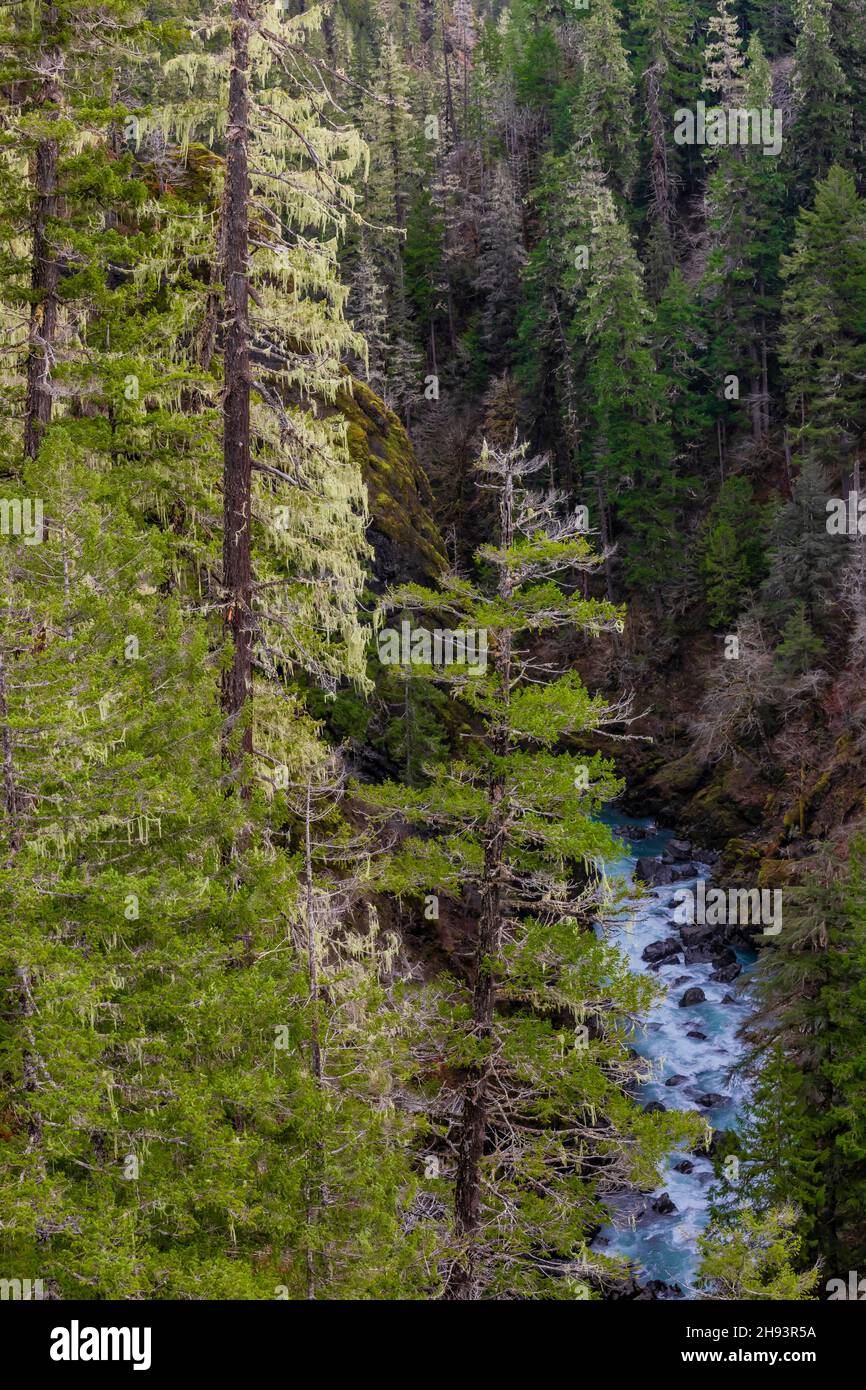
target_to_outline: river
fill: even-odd
[[[749,1010],[748,986],[743,993],[740,983],[757,960],[754,952],[736,950],[744,972],[734,986],[710,980],[713,963],[663,965],[654,973],[667,988],[667,996],[654,1007],[633,1039],[634,1050],[653,1063],[654,1079],[639,1088],[638,1098],[643,1104],[659,1100],[668,1109],[698,1108],[715,1129],[736,1129],[746,1096],[743,1082],[729,1077],[728,1070],[738,1059],[741,1047],[736,1035]],[[708,1221],[708,1192],[715,1179],[710,1158],[680,1151],[668,1157],[659,1187],[652,1194],[610,1199],[611,1219],[593,1243],[600,1252],[629,1258],[635,1277],[642,1283],[651,1279],[679,1285],[685,1298],[695,1297],[694,1279],[698,1263],[696,1239]],[[641,954],[650,942],[678,934],[670,901],[676,889],[696,886],[697,876],[650,890],[635,905],[629,920],[606,931],[607,937],[617,943],[636,972],[649,969]],[[608,814],[603,818],[628,846],[628,855],[608,866],[611,873],[631,881],[639,857],[661,855],[674,832],[658,830],[650,820]],[[720,1093],[730,1100],[711,1109],[701,1109],[687,1092],[691,1090]],[[678,1006],[684,990],[694,985],[704,990],[706,1002],[686,1007]],[[651,1201],[666,1191],[677,1210],[664,1215],[650,1210]],[[639,828],[650,832],[646,838],[627,840],[630,828]],[[686,1160],[694,1166],[689,1173],[676,1172],[674,1165]],[[664,1084],[676,1075],[687,1078],[677,1085]],[[701,878],[708,879],[711,872],[698,864]],[[733,995],[736,1002],[722,1003],[723,997]],[[695,1032],[705,1034],[704,1039],[687,1036]]]

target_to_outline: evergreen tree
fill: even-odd
[[[609,192],[600,202],[590,250],[591,275],[584,304],[579,307],[574,325],[585,341],[588,427],[582,450],[597,489],[602,534],[606,542],[613,541],[617,517],[625,528],[623,570],[628,583],[654,589],[660,576],[672,574],[672,557],[681,553],[677,535],[677,505],[682,483],[675,471],[666,395],[651,351],[653,316],[646,301],[641,270],[628,231],[615,213]],[[608,591],[612,594],[611,570],[608,566]]]
[[[752,487],[747,478],[731,477],[725,481],[708,515],[702,542],[700,563],[705,582],[710,621],[715,626],[729,626],[744,607],[747,595],[764,573],[764,548],[761,541],[762,513],[754,504]]]
[[[794,1230],[795,1213],[790,1206],[784,1206],[759,1216],[748,1210],[741,1211],[737,1226],[712,1227],[697,1240],[702,1256],[698,1283],[704,1287],[703,1298],[742,1301],[808,1300],[820,1276],[817,1268],[798,1274],[800,1241]]]
[[[522,238],[522,219],[506,164],[499,162],[492,175],[489,193],[481,214],[477,286],[486,295],[481,320],[481,339],[492,370],[496,370],[509,360],[512,353],[522,270],[526,260]]]
[[[792,497],[775,515],[768,539],[768,573],[761,590],[761,611],[780,629],[802,601],[807,619],[820,631],[831,616],[832,598],[838,570],[838,543],[827,531],[826,484],[823,472],[818,465],[806,459],[795,482]]]
[[[866,204],[857,194],[853,178],[836,165],[816,187],[814,206],[799,212],[791,254],[783,260],[784,289],[781,351],[789,397],[793,440],[811,457],[839,474],[857,453],[866,423],[861,379],[866,361]]]
[[[636,23],[650,146],[649,172],[650,196],[648,211],[651,227],[647,251],[648,281],[655,290],[661,289],[674,268],[677,239],[676,204],[682,180],[676,148],[671,142],[670,134],[674,111],[684,93],[682,67],[686,58],[687,22],[685,13],[675,0],[639,0]]]
[[[852,125],[849,84],[832,46],[830,15],[831,0],[795,0],[797,30],[792,81],[796,102],[795,120],[787,146],[791,159],[795,186],[802,202],[816,180],[825,178],[832,165],[847,160],[851,141]]]
[[[632,108],[634,96],[634,82],[623,46],[617,10],[612,0],[594,0],[587,18],[580,28],[580,50],[581,80],[574,115],[575,134],[579,142],[589,141],[611,187],[623,195],[628,193],[637,165]]]
[[[641,1113],[624,1095],[633,1063],[628,1053],[626,1016],[651,998],[651,983],[626,971],[617,953],[589,930],[584,915],[599,900],[601,861],[613,846],[593,812],[615,788],[610,765],[596,755],[582,759],[586,777],[575,773],[575,755],[559,751],[564,741],[588,735],[617,714],[600,697],[590,697],[573,671],[538,685],[536,640],[573,625],[592,635],[617,628],[622,617],[611,605],[568,595],[556,576],[596,564],[561,496],[533,494],[529,480],[548,466],[544,456],[528,459],[516,442],[505,448],[484,448],[478,463],[481,485],[493,488],[499,504],[499,536],[477,552],[490,584],[452,576],[438,591],[407,585],[393,595],[393,603],[455,622],[462,634],[486,634],[491,658],[488,667],[419,665],[419,675],[452,683],[477,717],[479,729],[462,758],[437,767],[428,787],[414,791],[390,784],[363,790],[367,802],[425,827],[427,834],[406,840],[386,874],[399,891],[472,892],[478,905],[471,988],[445,1056],[463,1072],[461,1111],[453,1138],[455,1237],[445,1284],[446,1299],[569,1295],[544,1277],[544,1264],[527,1256],[532,1249],[583,1264],[598,1197],[583,1160],[589,1146],[604,1157],[605,1180],[646,1181],[667,1146],[690,1129],[688,1117]],[[573,1019],[578,1035],[559,1020]]]
[[[708,364],[728,429],[735,427],[746,406],[754,443],[761,444],[770,432],[770,359],[774,344],[779,292],[779,260],[783,246],[783,213],[784,187],[778,160],[759,146],[729,145],[706,150],[714,166],[707,185],[708,219],[712,241],[703,285],[710,302],[711,341]],[[715,59],[708,59],[706,85],[727,94],[724,104],[758,111],[773,108],[771,73],[756,35],[751,36],[746,69],[737,39],[736,21],[725,10],[724,49]],[[740,392],[732,409],[724,405],[723,387],[730,376],[748,381],[748,394]]]
[[[767,944],[759,964],[759,1007],[748,1031],[752,1069],[756,1077],[755,1096],[743,1141],[741,1194],[761,1209],[780,1203],[794,1203],[805,1261],[823,1257],[828,1275],[843,1277],[864,1260],[864,1240],[858,1213],[863,1201],[864,1165],[863,1100],[866,1073],[856,1019],[862,1006],[866,965],[864,950],[864,844],[861,835],[852,842],[848,871],[842,881],[829,861],[802,887],[787,891],[783,932]]]

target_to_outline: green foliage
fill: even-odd
[[[475,716],[462,761],[439,762],[423,789],[390,784],[355,789],[375,816],[398,816],[420,831],[377,871],[382,886],[400,894],[488,895],[501,891],[501,902],[478,928],[492,945],[478,948],[471,1000],[458,998],[447,1055],[452,1066],[468,1073],[461,1124],[471,1124],[470,1092],[484,1075],[499,1099],[487,1116],[489,1157],[482,1159],[480,1177],[460,1168],[456,1187],[480,1180],[482,1212],[477,1228],[465,1229],[458,1209],[456,1257],[467,1260],[485,1296],[548,1296],[544,1273],[524,1257],[527,1248],[544,1248],[553,1257],[576,1258],[602,1209],[582,1160],[590,1149],[618,1168],[626,1182],[649,1182],[669,1145],[694,1132],[690,1116],[644,1114],[628,1099],[627,1088],[636,1063],[629,1050],[630,1018],[647,1007],[655,992],[650,979],[630,973],[622,957],[589,929],[587,914],[611,904],[602,867],[616,847],[596,812],[619,789],[609,760],[567,751],[568,744],[599,732],[612,715],[606,700],[590,696],[575,672],[534,680],[533,651],[539,634],[575,625],[591,636],[618,628],[622,615],[613,605],[570,597],[558,577],[598,563],[556,496],[533,493],[526,479],[546,465],[515,446],[481,451],[478,473],[500,498],[501,534],[478,550],[479,580],[450,577],[437,589],[406,585],[390,596],[393,606],[448,620],[456,629],[484,631],[492,657],[484,672],[421,666],[405,673],[449,685]],[[487,974],[496,981],[492,1018],[483,1013]],[[571,1030],[585,1022],[589,1040],[585,1048]]]
[[[828,1277],[843,1277],[865,1259],[862,1221],[864,1144],[863,1117],[866,1071],[858,1021],[866,988],[866,848],[861,834],[852,841],[847,874],[840,881],[833,864],[827,863],[801,888],[786,892],[784,928],[762,955],[758,981],[761,1007],[749,1032],[755,1095],[744,1139],[741,1195],[761,1209],[792,1202],[797,1208],[805,1262],[821,1257]]]
[[[818,1268],[802,1273],[797,1272],[800,1242],[793,1229],[796,1213],[790,1206],[784,1206],[760,1215],[746,1209],[741,1212],[736,1226],[712,1227],[697,1240],[702,1259],[698,1278],[707,1298],[736,1300],[787,1301],[809,1299],[818,1281]]]
[[[866,356],[866,203],[858,196],[852,176],[836,165],[815,188],[814,205],[799,212],[792,250],[782,263],[785,282],[781,350],[790,400],[794,438],[808,455],[835,471],[852,456],[866,423],[862,378]]]
[[[764,510],[754,504],[752,484],[745,477],[732,477],[725,480],[706,520],[700,558],[710,619],[714,626],[729,626],[744,606],[749,594],[765,572],[764,544],[761,533],[764,521]]]
[[[783,629],[782,638],[774,653],[776,663],[785,676],[795,679],[820,664],[825,652],[824,644],[814,633],[806,616],[805,604],[800,602],[788,618]]]

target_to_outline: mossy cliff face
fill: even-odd
[[[376,580],[382,585],[410,580],[430,579],[440,574],[447,564],[443,540],[432,518],[433,502],[427,477],[416,458],[413,447],[400,420],[366,384],[352,378],[336,403],[348,422],[348,446],[353,459],[360,468],[367,486],[371,519],[368,538],[376,552],[373,567]]]

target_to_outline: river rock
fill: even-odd
[[[699,1106],[706,1109],[713,1108],[730,1102],[731,1097],[720,1093],[710,1092],[699,1092],[695,1089],[691,1089],[686,1093],[696,1101]]]
[[[649,962],[661,962],[677,955],[682,951],[682,945],[676,937],[670,937],[662,940],[653,941],[646,946],[642,953],[642,960]]]
[[[666,1111],[667,1107],[659,1101],[651,1101],[643,1106],[644,1113],[648,1114],[662,1112]]]
[[[675,1165],[673,1170],[683,1174],[690,1174],[694,1169],[694,1164],[689,1160],[685,1159]]]
[[[693,986],[685,991],[679,1001],[679,1007],[687,1007],[705,1002],[706,997],[703,990],[699,987]]]
[[[684,963],[688,965],[714,962],[716,949],[711,943],[707,943],[697,946],[690,946],[685,948],[684,953]]]
[[[673,838],[668,843],[665,851],[662,857],[665,862],[671,862],[687,860],[692,857],[692,847],[689,841],[683,839]]]
[[[729,947],[724,947],[716,948],[713,953],[715,966],[717,970],[737,963],[736,953]]]
[[[651,886],[663,886],[668,885],[680,879],[694,877],[697,871],[696,866],[690,862],[665,863],[660,856],[652,856],[639,859],[635,869],[635,878]]]
[[[659,857],[643,857],[638,860],[634,873],[635,879],[650,886],[657,886],[670,884],[674,881],[675,877],[671,866],[663,864]]]
[[[652,1210],[659,1214],[671,1214],[678,1210],[667,1192],[663,1192],[659,1197],[653,1200],[652,1204]]]
[[[630,841],[637,842],[654,836],[658,833],[656,826],[652,824],[646,827],[642,826],[626,824],[621,829],[621,833]]]
[[[638,1299],[651,1300],[658,1300],[682,1297],[682,1288],[677,1284],[670,1285],[660,1280],[650,1280],[644,1287],[642,1293],[638,1295]]]
[[[714,970],[710,975],[710,980],[717,982],[730,983],[738,977],[741,972],[741,965],[735,961]]]
[[[723,1004],[735,1004],[738,1002],[735,997],[730,993],[726,993],[720,1002]]]
[[[688,1037],[695,1040],[706,1041],[708,1036],[699,1030],[691,1030],[685,1035]]]
[[[689,923],[680,927],[680,935],[685,947],[692,948],[709,943],[718,938],[719,929],[711,925],[697,923],[693,924]]]
[[[679,1086],[689,1078],[686,1075],[676,1074],[665,1080],[665,1085],[669,1087]]]
[[[682,975],[674,978],[673,985],[676,986],[688,982],[692,977],[688,975]]]
[[[684,957],[685,964],[705,963],[712,962],[716,968],[736,963],[736,954],[728,947],[715,942],[710,942],[699,946],[690,946],[685,948]]]

